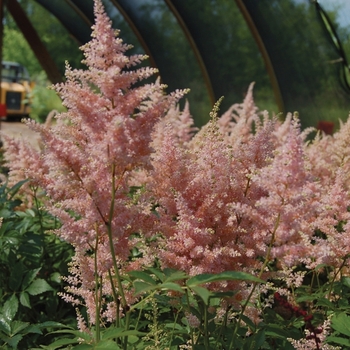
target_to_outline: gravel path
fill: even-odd
[[[39,144],[38,142],[39,138],[37,134],[31,130],[24,124],[20,122],[15,122],[1,121],[0,124],[0,128],[3,133],[12,137],[17,138],[22,138],[32,144],[35,148],[39,148]]]

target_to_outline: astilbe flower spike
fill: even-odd
[[[134,67],[147,57],[142,55],[126,56],[126,52],[130,47],[117,37],[105,12],[101,0],[96,0],[94,5],[95,21],[91,41],[82,47],[88,71],[72,69],[67,63],[66,72],[66,82],[54,86],[67,108],[67,112],[56,115],[54,123],[50,126],[38,124],[32,121],[27,122],[28,126],[40,134],[43,147],[41,151],[28,150],[29,146],[11,141],[7,156],[11,166],[10,176],[23,175],[45,190],[48,199],[45,205],[50,212],[60,219],[62,226],[55,233],[74,246],[76,252],[74,273],[75,277],[70,278],[71,285],[70,291],[86,300],[90,315],[94,313],[95,268],[99,276],[105,277],[113,267],[113,254],[122,269],[129,254],[130,234],[139,230],[141,214],[129,197],[129,180],[133,172],[150,168],[149,156],[151,152],[151,132],[158,120],[184,95],[185,91],[177,91],[167,96],[164,92],[164,86],[158,81],[138,86],[134,84],[157,73],[156,69],[144,67],[138,68]],[[111,287],[104,283],[102,294],[111,295]],[[110,234],[113,241],[113,252],[111,252]]]
[[[329,178],[323,180],[315,159],[328,157],[328,151],[321,149],[322,139],[309,144],[305,139],[310,130],[301,131],[298,115],[288,115],[285,121],[268,120],[265,113],[260,117],[252,104],[250,89],[242,107],[236,105],[220,118],[214,118],[186,143],[180,143],[171,125],[157,124],[157,135],[163,135],[153,143],[152,166],[147,186],[153,198],[157,198],[159,219],[153,231],[162,233],[164,240],[163,250],[156,251],[164,266],[181,269],[192,275],[200,273],[216,273],[228,270],[241,270],[255,274],[261,272],[262,262],[266,257],[270,262],[277,261],[277,268],[284,269],[302,264],[311,269],[320,264],[330,264],[336,268],[342,266],[348,250],[348,224],[343,224],[341,233],[336,226],[340,222],[349,223],[346,163],[348,165],[347,150],[342,149],[347,131],[346,123],[330,142],[339,149],[337,159],[344,155],[345,165],[337,164],[338,170]],[[238,287],[236,283],[212,284],[213,288],[228,290]]]

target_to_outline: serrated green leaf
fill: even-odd
[[[36,216],[35,212],[31,209],[27,209],[26,212],[28,214],[32,217],[35,217]]]
[[[255,329],[256,327],[256,326],[252,320],[248,317],[244,315],[241,315],[241,317],[242,321],[246,323],[246,325],[250,327],[250,329]]]
[[[53,289],[45,280],[41,279],[35,279],[26,290],[30,295],[36,295],[49,291],[53,291]]]
[[[103,339],[107,339],[116,338],[123,330],[124,332],[124,328],[118,327],[111,327],[105,330],[106,331],[101,332],[101,338]]]
[[[52,349],[56,349],[61,347],[65,345],[72,345],[78,343],[78,338],[61,338],[51,343],[49,348]]]
[[[12,291],[16,291],[20,289],[19,288],[22,282],[23,276],[25,272],[25,270],[24,266],[22,262],[17,262],[11,269],[11,273],[9,279],[9,286]]]
[[[171,282],[185,279],[189,277],[185,272],[181,271],[174,270],[170,269],[164,269],[164,273],[166,277],[164,281],[165,282]]]
[[[22,286],[23,290],[25,290],[33,281],[38,274],[41,269],[42,268],[39,268],[35,269],[28,271],[25,275],[23,279]]]
[[[20,332],[29,326],[31,324],[28,322],[17,321],[19,320],[15,321],[14,320],[11,324],[11,335],[14,335]]]
[[[128,274],[130,276],[143,281],[149,284],[155,285],[157,284],[155,280],[147,273],[143,271],[129,271]]]
[[[18,348],[18,344],[23,337],[23,335],[19,334],[18,334],[14,336],[7,340],[8,344],[14,349],[17,349]]]
[[[1,209],[0,212],[0,217],[6,219],[6,218],[10,218],[13,214],[13,211],[11,211],[7,209]]]
[[[165,326],[165,328],[173,329],[184,331],[186,333],[188,333],[186,329],[184,327],[177,323],[166,323]]]
[[[136,295],[149,291],[153,290],[157,288],[157,285],[152,285],[148,283],[140,281],[134,281],[133,284],[135,291],[135,295]]]
[[[31,324],[33,325],[29,325],[25,330],[25,333],[28,334],[28,333],[43,334],[39,326],[35,324]]]
[[[101,338],[105,340],[123,337],[135,336],[139,337],[140,336],[144,336],[147,334],[136,330],[124,330],[124,328],[111,328],[104,331],[101,334]]]
[[[350,277],[343,277],[342,279],[342,283],[349,288],[350,288]]]
[[[211,292],[207,289],[203,287],[198,286],[194,285],[196,286],[191,286],[190,289],[195,292],[195,294],[199,296],[202,299],[205,304],[205,305],[209,305],[209,299],[211,295]]]
[[[1,331],[6,334],[9,335],[11,334],[11,331],[10,320],[9,320],[5,317],[2,315],[0,315],[0,331]]]
[[[223,292],[212,292],[212,296],[210,297],[214,298],[218,298],[218,300],[220,300],[227,297],[231,298],[231,297],[235,296],[238,292],[239,291],[227,291]]]
[[[110,340],[105,340],[107,341],[101,341],[97,344],[95,345],[94,350],[113,350],[120,349],[114,341]]]
[[[345,346],[350,347],[350,341],[349,339],[333,336],[328,336],[326,340],[328,344],[329,342],[334,343],[336,344]]]
[[[14,318],[18,310],[18,305],[19,303],[17,298],[15,294],[13,294],[4,304],[2,311],[3,315],[7,320],[12,321]]]
[[[75,350],[84,350],[95,349],[94,345],[86,344],[80,344],[78,345],[73,347],[72,349]],[[119,349],[117,346],[116,349]]]
[[[61,274],[59,272],[55,272],[51,274],[50,277],[50,281],[54,282],[59,284],[61,281]]]
[[[156,268],[148,268],[148,272],[149,271],[157,277],[158,277],[158,279],[162,282],[164,282],[166,276],[165,275],[162,271]]]
[[[26,307],[31,308],[29,296],[27,292],[24,291],[20,293],[19,302],[20,300],[21,305],[25,306]]]
[[[47,321],[36,325],[38,326],[42,329],[47,328],[60,328],[64,329],[73,330],[73,328],[71,327],[69,327],[61,323],[52,321]]]
[[[258,283],[266,283],[266,282],[250,274],[238,271],[226,271],[221,273],[215,274],[203,274],[195,276],[189,279],[186,283],[188,287],[196,286],[207,283],[221,281],[240,280],[244,281],[248,281]]]
[[[80,330],[62,329],[55,331],[49,333],[54,334],[71,334],[75,336],[74,340],[75,339],[80,339],[80,338],[85,340],[88,342],[92,341],[91,340],[91,335],[87,333],[79,331]],[[72,339],[70,338],[64,338],[67,339]]]
[[[304,295],[297,298],[296,301],[299,303],[307,301],[311,301],[315,300],[315,295],[311,294],[312,295]]]
[[[27,182],[28,182],[28,179],[20,181],[13,186],[9,189],[8,189],[7,193],[10,195],[10,199],[12,199],[14,195],[18,192],[21,186]]]
[[[325,298],[319,298],[321,299],[317,299],[316,305],[319,306],[321,306],[333,309],[334,305],[329,300]]]
[[[17,211],[16,214],[17,217],[23,218],[27,217],[27,214],[25,212],[21,211]]]
[[[344,313],[340,313],[332,317],[331,322],[331,327],[335,330],[344,335],[349,336],[350,336],[350,316]]]
[[[177,284],[172,282],[166,282],[159,285],[158,288],[164,290],[171,290],[176,291],[181,293],[185,293],[184,292],[183,288]]]
[[[265,334],[268,336],[284,339],[291,337],[291,334],[287,331],[282,328],[283,326],[284,325],[270,324],[266,327],[265,332]]]

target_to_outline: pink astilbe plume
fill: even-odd
[[[341,233],[337,227],[338,222],[349,222],[348,204],[350,195],[346,191],[347,174],[345,165],[327,181],[320,179],[320,172],[314,161],[316,151],[308,149],[323,143],[319,141],[314,146],[307,143],[305,139],[309,130],[301,131],[299,120],[296,116],[289,115],[283,123],[276,120],[268,120],[265,115],[259,116],[253,105],[250,90],[242,106],[237,105],[219,119],[215,118],[205,126],[186,144],[177,143],[177,135],[170,125],[157,125],[158,131],[162,136],[154,146],[149,187],[158,205],[159,220],[156,229],[165,237],[163,249],[158,254],[164,266],[178,268],[194,275],[201,273],[216,273],[228,270],[241,270],[255,274],[262,266],[263,259],[277,260],[280,268],[284,268],[303,264],[309,268],[314,268],[319,264],[330,264],[335,267],[339,267],[347,253],[349,224],[343,225]],[[342,135],[336,136],[334,147],[346,138],[346,124]],[[319,158],[328,157],[328,152],[317,148]],[[339,149],[339,153],[345,155],[348,151]],[[229,284],[221,288],[231,288]]]
[[[76,294],[91,301],[87,296],[94,290],[95,280],[94,272],[95,267],[94,256],[98,255],[97,274],[104,277],[113,265],[108,236],[109,228],[113,236],[114,253],[118,263],[122,268],[129,254],[130,234],[139,230],[141,214],[129,197],[129,178],[134,171],[149,167],[151,132],[156,122],[184,95],[185,91],[177,91],[169,95],[164,95],[164,86],[158,81],[135,87],[135,83],[156,73],[155,69],[134,67],[147,57],[140,55],[128,56],[124,54],[130,47],[117,37],[105,12],[101,0],[96,0],[94,7],[96,22],[93,27],[92,40],[82,47],[88,70],[76,70],[67,66],[65,83],[57,84],[55,88],[67,108],[67,112],[55,116],[55,122],[52,126],[40,125],[31,121],[26,124],[40,134],[43,145],[41,153],[29,150],[27,145],[10,143],[7,158],[11,164],[10,177],[22,175],[45,190],[48,197],[46,208],[61,220],[62,226],[56,233],[74,246],[77,254],[76,261],[81,268],[75,271],[79,280],[83,282],[80,287],[75,289]],[[112,292],[106,287],[105,294]],[[87,304],[90,314],[94,312]]]
[[[242,134],[239,139],[234,141],[234,145],[230,144],[220,128],[220,121],[215,118],[205,126],[186,144],[179,144],[175,133],[171,127],[164,127],[162,143],[158,144],[152,159],[151,183],[149,185],[154,196],[159,199],[157,211],[160,217],[158,230],[165,236],[165,250],[158,252],[164,265],[184,270],[191,275],[202,273],[215,273],[227,270],[242,269],[250,266],[253,270],[261,265],[257,258],[266,251],[265,237],[256,236],[255,239],[248,231],[253,233],[255,225],[249,218],[241,216],[241,206],[250,206],[263,195],[262,191],[250,181],[256,170],[264,166],[268,158],[272,156],[273,140],[273,122],[267,122],[254,134]]]

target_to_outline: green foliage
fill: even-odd
[[[37,32],[41,40],[47,49],[63,76],[65,68],[65,61],[69,61],[71,65],[75,68],[81,67],[82,54],[77,43],[71,36],[65,28],[56,17],[47,11],[35,1],[27,0],[21,0],[20,5],[23,9]],[[9,60],[13,60],[26,66],[31,76],[34,76],[43,71],[36,58],[13,19],[10,15],[8,11],[5,11],[5,30],[3,50],[3,57]]]
[[[31,75],[39,73],[42,69],[38,61],[30,47],[28,43],[23,36],[23,34],[16,28],[11,28],[5,25],[4,27],[3,50],[3,61],[12,61],[17,62],[25,66],[30,74]]]
[[[67,265],[73,252],[69,245],[60,241],[54,234],[49,234],[48,230],[56,228],[58,224],[54,218],[41,210],[35,209],[28,209],[21,211],[17,208],[22,202],[14,197],[25,181],[9,188],[4,183],[0,188],[0,215],[2,222],[0,229],[0,279],[2,283],[0,287],[0,348],[27,349],[38,342],[43,344],[51,338],[43,339],[43,331],[58,325],[57,321],[63,321],[68,324],[72,324],[73,316],[72,307],[63,303],[56,293],[64,288],[60,276],[67,273]]]
[[[58,96],[54,90],[48,89],[48,82],[45,74],[42,71],[35,79],[36,83],[34,88],[32,92],[31,103],[31,109],[30,117],[40,123],[45,123],[46,119],[50,112],[55,111],[59,112],[63,112],[65,109],[62,104],[61,100]]]
[[[23,182],[11,188],[3,184],[0,188],[0,215],[2,219],[0,230],[0,277],[3,283],[0,289],[0,348],[7,349],[56,349],[136,349],[179,349],[180,345],[188,344],[190,349],[294,349],[288,339],[303,340],[306,321],[297,314],[289,313],[275,302],[272,308],[262,308],[259,303],[250,305],[260,309],[260,321],[256,322],[242,312],[247,301],[241,300],[234,309],[225,307],[225,300],[235,297],[239,291],[216,292],[209,288],[210,284],[227,281],[244,281],[247,286],[261,285],[265,282],[244,272],[228,271],[218,274],[203,274],[191,277],[180,271],[155,267],[137,271],[131,271],[122,277],[124,283],[132,285],[137,301],[125,312],[131,316],[121,318],[119,324],[104,323],[97,340],[95,327],[90,325],[88,333],[76,329],[72,309],[64,305],[56,295],[63,287],[59,276],[67,273],[67,264],[72,253],[71,248],[46,231],[57,227],[57,222],[45,212],[35,209],[17,210],[21,202],[15,197]],[[330,273],[325,266],[320,266],[311,278],[305,278],[304,284],[292,292],[300,310],[305,310],[313,316],[312,325],[317,329],[326,319],[331,318],[331,332],[326,341],[331,345],[346,349],[350,348],[350,278],[346,277],[327,279],[320,272],[326,275]],[[267,292],[260,294],[260,304],[269,297]],[[283,282],[275,280],[279,287],[283,287]],[[271,294],[276,287],[270,286]]]

